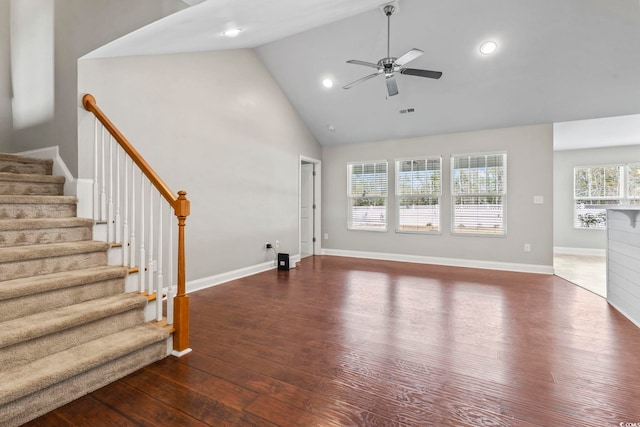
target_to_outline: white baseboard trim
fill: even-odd
[[[406,262],[461,267],[487,269],[521,272],[553,275],[553,266],[510,263],[448,258],[385,253],[343,250],[329,249],[323,249],[323,255],[361,258],[392,261]]]
[[[554,247],[553,250],[554,254],[577,255],[589,255],[602,256],[606,256],[606,249],[590,248],[583,248],[561,247]]]
[[[235,270],[187,282],[186,285],[186,292],[189,293],[194,292],[222,284],[227,282],[245,277],[266,271],[276,269],[276,262],[274,260]],[[300,255],[290,256],[290,267],[294,269],[296,265],[300,260]]]
[[[171,351],[171,355],[177,357],[181,357],[191,352],[192,352],[192,350],[191,348],[187,348],[187,349],[180,351],[173,350]]]

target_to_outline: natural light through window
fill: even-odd
[[[640,203],[640,164],[625,165],[583,166],[574,168],[574,227],[581,229],[606,229],[606,205],[635,204]]]
[[[459,155],[452,156],[452,196],[453,211],[452,234],[506,235],[506,192],[507,172],[506,167],[507,155],[503,153]]]
[[[397,232],[416,232],[420,233],[439,232],[440,228],[441,171],[441,158],[438,157],[396,160]]]
[[[387,205],[388,183],[388,166],[387,161],[378,161],[376,162],[356,162],[347,164],[348,186],[347,190],[349,201],[348,230],[357,230],[387,231]]]

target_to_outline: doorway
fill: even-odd
[[[300,257],[303,258],[315,255],[320,253],[320,244],[319,240],[320,232],[320,205],[319,201],[320,189],[320,161],[315,159],[307,158],[301,156],[300,161],[299,192],[299,225]]]

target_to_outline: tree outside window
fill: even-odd
[[[355,230],[386,231],[387,227],[388,166],[386,160],[377,162],[355,162],[347,164],[348,186],[347,191],[349,200],[348,229]]]
[[[606,206],[611,205],[630,204],[637,203],[640,198],[640,164],[625,165],[585,166],[574,168],[574,227],[581,229],[606,229]]]
[[[459,155],[452,157],[452,171],[453,213],[452,232],[458,234],[505,235],[506,231],[506,168],[507,155],[503,153],[492,153],[488,154]]]
[[[424,233],[440,231],[441,166],[441,157],[424,158],[401,160],[396,160],[396,177],[397,217],[398,221],[396,231],[401,232],[413,232]]]

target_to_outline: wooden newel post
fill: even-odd
[[[175,214],[178,220],[178,252],[177,275],[177,294],[174,299],[174,324],[175,330],[173,342],[174,351],[180,352],[189,349],[189,298],[186,294],[185,259],[184,229],[187,216],[190,214],[190,201],[186,199],[186,191],[178,191],[179,196],[174,205]]]

